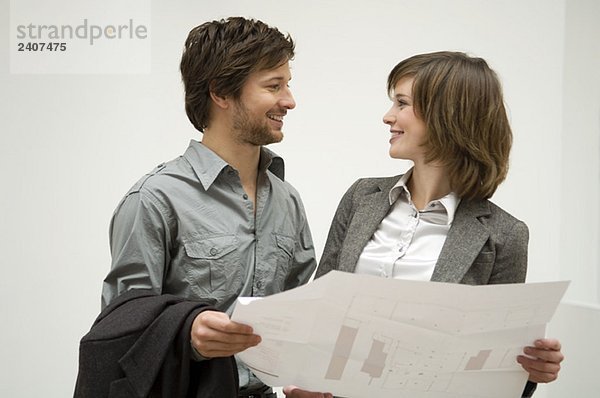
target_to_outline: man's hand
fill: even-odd
[[[224,313],[215,311],[203,311],[194,319],[191,330],[191,342],[195,349],[205,358],[225,357],[233,355],[246,349],[258,345],[261,340],[260,336],[253,334],[253,330],[250,326],[231,321],[228,315]]]
[[[525,347],[524,352],[527,356],[518,356],[517,360],[529,374],[529,381],[540,383],[546,383],[551,382],[557,379],[560,368],[560,363],[565,359],[561,351],[561,345],[559,341],[555,339],[541,339],[534,342],[534,347]]]
[[[333,395],[329,393],[325,393],[311,392],[299,389],[298,387],[291,385],[283,388],[283,391],[286,397],[291,398],[333,398]]]

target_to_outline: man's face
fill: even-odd
[[[233,109],[233,125],[234,133],[240,142],[259,146],[279,142],[283,139],[283,119],[289,109],[293,109],[296,105],[288,85],[291,78],[289,63],[287,62],[280,66],[272,69],[263,70],[252,73],[242,88],[241,95]]]

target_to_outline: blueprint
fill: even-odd
[[[232,319],[252,326],[263,339],[259,345],[237,355],[264,383],[274,386],[295,385],[307,390],[326,392],[351,398],[371,397],[418,398],[465,398],[520,397],[528,376],[516,361],[524,346],[545,335],[545,330],[568,285],[568,281],[522,284],[475,286],[389,279],[333,271],[309,284],[265,298],[239,298]]]

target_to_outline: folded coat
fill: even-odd
[[[74,394],[74,398],[97,398],[152,397],[173,398],[216,397],[222,398],[237,397],[239,386],[236,364],[233,357],[219,358],[197,362],[191,359],[190,331],[193,320],[201,312],[211,308],[207,303],[191,301],[170,295],[158,295],[149,290],[138,289],[126,292],[117,298],[101,312],[90,330],[80,341],[79,368]]]

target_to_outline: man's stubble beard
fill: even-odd
[[[283,139],[283,133],[279,132],[279,135],[275,134],[271,129],[267,121],[263,123],[257,120],[252,120],[246,107],[240,102],[237,103],[237,111],[234,116],[233,123],[233,129],[235,130],[237,138],[244,143],[259,146],[267,145],[279,142]]]

